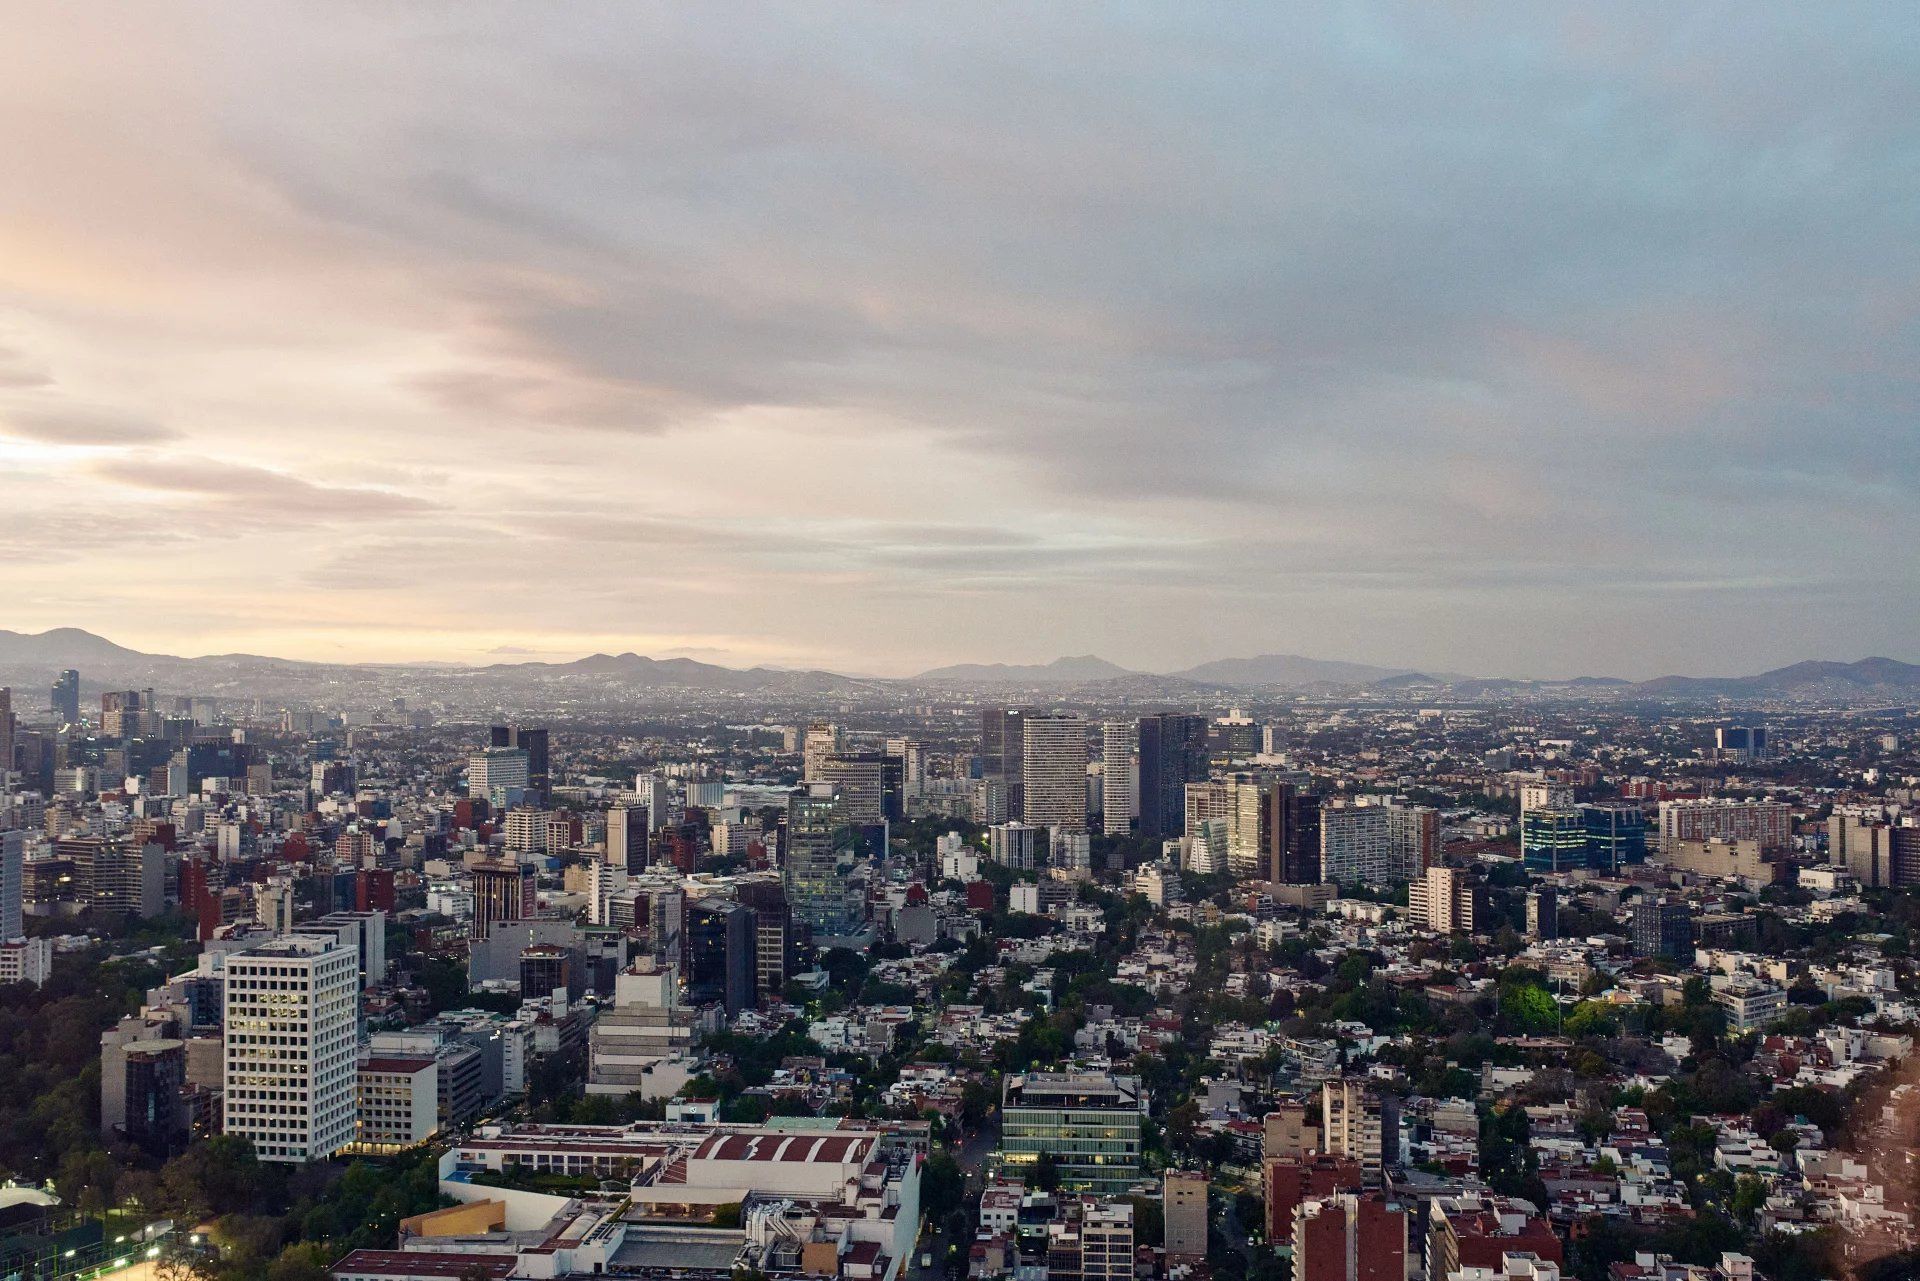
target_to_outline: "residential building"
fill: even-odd
[[[1102,723],[1102,761],[1103,833],[1111,835],[1123,835],[1131,831],[1138,809],[1139,766],[1138,762],[1139,728],[1136,721],[1114,720]]]
[[[1358,883],[1387,884],[1396,880],[1388,807],[1379,805],[1346,805],[1322,807],[1320,814],[1320,875],[1326,881],[1343,885]]]
[[[1073,712],[1026,716],[1022,723],[1022,819],[1030,825],[1079,831],[1086,830],[1088,745],[1085,718]]]
[[[1164,1248],[1169,1262],[1202,1261],[1207,1257],[1209,1212],[1208,1207],[1209,1180],[1202,1172],[1168,1169],[1162,1175],[1162,1198],[1164,1233]]]
[[[1292,1275],[1295,1281],[1406,1281],[1408,1274],[1408,1214],[1403,1207],[1379,1193],[1342,1193],[1302,1203],[1295,1212],[1292,1236]]]

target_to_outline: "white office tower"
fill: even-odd
[[[1051,868],[1074,872],[1089,872],[1092,868],[1091,837],[1088,832],[1054,829],[1050,834],[1048,863]]]
[[[616,976],[613,1007],[603,1010],[589,1032],[589,1061],[584,1093],[624,1096],[637,1091],[650,1098],[672,1095],[690,1076],[686,1067],[674,1068],[674,1062],[686,1060],[701,1034],[716,1028],[703,1025],[695,1010],[681,1004],[675,968],[658,966],[649,958]]]
[[[1103,832],[1110,835],[1128,833],[1138,810],[1138,722],[1131,720],[1105,721],[1102,726],[1102,766]]]
[[[1519,789],[1520,811],[1522,818],[1531,810],[1568,810],[1574,807],[1574,790],[1571,785],[1536,779],[1522,782]]]
[[[331,937],[290,935],[227,955],[224,965],[224,1133],[249,1139],[260,1160],[297,1163],[326,1159],[353,1141],[356,1122],[356,1063],[359,986],[359,952]]]
[[[294,923],[294,887],[291,879],[271,878],[265,883],[254,887],[255,918],[262,926],[276,934],[282,934],[291,930]]]
[[[587,874],[588,919],[590,924],[600,926],[612,925],[612,900],[628,888],[629,874],[626,868],[602,861],[590,861],[584,866]]]
[[[827,757],[840,754],[843,750],[844,737],[840,726],[831,723],[815,722],[807,728],[803,742],[803,781],[817,781],[823,777],[817,770]]]
[[[993,825],[989,829],[989,857],[993,862],[1015,871],[1031,870],[1038,866],[1044,834],[1043,829],[1019,821]]]
[[[490,748],[469,757],[468,792],[469,797],[484,798],[495,808],[505,809],[519,804],[530,785],[530,756],[524,748]]]
[[[1069,714],[1029,715],[1023,720],[1023,822],[1033,826],[1085,830],[1087,825],[1087,770],[1088,760],[1086,722],[1082,716]]]
[[[24,900],[24,832],[10,830],[0,833],[0,943],[24,936],[23,904]]]
[[[644,773],[636,775],[634,789],[638,804],[646,808],[650,830],[658,831],[670,822],[670,791],[668,781],[664,776]]]
[[[1190,825],[1186,841],[1184,870],[1198,874],[1209,875],[1228,870],[1228,825],[1226,819],[1214,817],[1198,820]]]

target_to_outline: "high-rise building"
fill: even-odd
[[[690,998],[697,1003],[722,1002],[729,1017],[753,1006],[756,998],[757,942],[752,910],[740,903],[711,896],[690,903],[687,913],[687,943],[685,962]]]
[[[1536,874],[1562,873],[1589,867],[1587,831],[1581,811],[1571,808],[1533,808],[1524,811],[1521,819],[1520,848],[1526,870]]]
[[[1596,871],[1617,875],[1624,868],[1646,862],[1647,855],[1646,814],[1637,804],[1587,803],[1578,806],[1585,835],[1587,866]]]
[[[877,824],[886,820],[887,776],[885,754],[874,752],[834,752],[823,754],[812,762],[807,782],[827,784],[833,787],[840,803],[843,819],[858,824]]]
[[[639,804],[646,809],[649,826],[652,831],[658,832],[670,822],[671,790],[668,781],[660,775],[642,773],[636,776],[634,790]]]
[[[331,938],[293,934],[228,955],[224,963],[224,1133],[249,1140],[259,1160],[297,1164],[326,1159],[353,1141],[355,1129],[356,1057],[359,1009],[359,963],[356,951]]]
[[[504,811],[522,803],[530,790],[530,756],[526,749],[501,747],[488,749],[469,757],[468,796],[486,799],[493,808]]]
[[[1383,1165],[1397,1159],[1398,1115],[1397,1101],[1372,1091],[1361,1080],[1343,1079],[1322,1082],[1321,1144],[1327,1153],[1358,1161],[1369,1175],[1377,1177]]]
[[[471,866],[474,903],[469,937],[484,940],[498,923],[525,919],[533,915],[536,907],[535,868],[529,863],[486,859]]]
[[[1691,961],[1693,953],[1691,913],[1683,903],[1642,900],[1631,907],[1631,937],[1633,953],[1637,956],[1662,956],[1683,961]]]
[[[823,722],[814,722],[806,730],[802,745],[803,767],[802,782],[818,781],[821,762],[827,757],[843,751],[843,733],[839,725]]]
[[[1559,937],[1557,894],[1552,888],[1541,887],[1528,891],[1525,908],[1527,937],[1536,940],[1551,940]]]
[[[1018,807],[1018,789],[1022,776],[1024,744],[1023,723],[1027,713],[1026,709],[989,708],[982,711],[979,754],[982,778],[1000,780],[1007,784],[1012,806]]]
[[[1395,804],[1388,807],[1389,830],[1395,879],[1416,880],[1438,861],[1441,848],[1441,826],[1439,811],[1429,806]]]
[[[1302,1203],[1295,1212],[1292,1236],[1292,1264],[1294,1281],[1404,1281],[1408,1274],[1408,1216],[1405,1208],[1376,1192],[1344,1193]]]
[[[1103,832],[1110,835],[1123,835],[1131,831],[1138,808],[1138,725],[1135,721],[1111,720],[1102,723],[1102,760]]]
[[[1157,838],[1184,835],[1185,791],[1187,784],[1206,781],[1209,771],[1208,722],[1205,716],[1171,713],[1143,717],[1138,723],[1138,830],[1143,835]]]
[[[1727,726],[1717,728],[1715,732],[1716,754],[1725,759],[1742,760],[1764,759],[1769,753],[1767,730],[1765,726]]]
[[[606,813],[605,863],[631,873],[637,873],[648,865],[651,826],[648,809],[643,805],[613,805]]]
[[[1321,883],[1321,798],[1315,795],[1301,792],[1292,782],[1276,781],[1269,786],[1265,802],[1268,813],[1264,826],[1266,841],[1265,867],[1267,880],[1277,884],[1309,885]]]
[[[866,927],[865,900],[859,884],[850,874],[858,858],[857,831],[843,814],[831,788],[821,785],[789,798],[782,874],[788,905],[794,919],[809,929],[816,940],[847,938],[858,934]]]
[[[16,830],[0,831],[0,944],[24,936],[24,833]]]
[[[791,975],[797,971],[798,943],[783,887],[773,881],[744,881],[738,888],[739,900],[753,911],[755,935],[756,994],[761,997],[780,997]]]
[[[80,677],[77,670],[68,669],[61,672],[51,688],[51,704],[56,722],[61,725],[74,725],[80,723]]]
[[[1862,886],[1874,888],[1906,888],[1920,885],[1920,827],[1894,821],[1885,811],[1875,807],[1837,808],[1828,820],[1828,861],[1831,866],[1846,868]]]
[[[650,1071],[662,1060],[689,1055],[701,1031],[696,1011],[679,1001],[677,967],[656,965],[651,959],[644,959],[615,977],[612,1008],[603,1008],[589,1033],[589,1068],[584,1093],[625,1096],[648,1086]]]
[[[544,805],[551,797],[552,785],[549,750],[549,730],[544,727],[529,727],[513,725],[495,725],[490,728],[490,746],[495,749],[519,749],[527,754],[527,790],[537,795],[539,804]]]
[[[1426,868],[1424,874],[1410,882],[1408,915],[1415,924],[1438,933],[1474,933],[1486,909],[1484,887],[1466,870],[1442,866]]]
[[[1322,808],[1320,815],[1320,874],[1325,881],[1343,885],[1356,883],[1389,884],[1396,878],[1388,807],[1381,805],[1359,805],[1347,804]]]
[[[1023,820],[1030,825],[1084,831],[1087,825],[1087,781],[1088,745],[1085,719],[1076,713],[1028,715],[1022,720],[1023,750],[1022,754]]]
[[[1792,807],[1783,801],[1749,801],[1715,798],[1660,801],[1658,809],[1659,839],[1663,850],[1671,841],[1738,840],[1757,840],[1767,849],[1787,848],[1792,844]]]
[[[1018,1177],[1033,1167],[1044,1153],[1052,1158],[1064,1190],[1121,1194],[1139,1178],[1140,1135],[1147,1099],[1139,1078],[1101,1073],[1043,1073],[1009,1074],[1003,1083],[1002,1136],[999,1163],[1005,1171]]]
[[[1208,1248],[1208,1199],[1209,1181],[1202,1172],[1169,1169],[1163,1173],[1162,1194],[1165,1254],[1170,1262],[1189,1262],[1205,1260]]]
[[[1037,867],[1046,848],[1046,829],[1020,822],[1009,822],[990,826],[988,848],[991,861],[1015,871],[1027,871]]]
[[[16,767],[16,750],[17,720],[12,708],[12,696],[10,687],[0,687],[0,794],[6,790],[6,774]]]

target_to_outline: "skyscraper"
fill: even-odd
[[[56,722],[63,725],[77,724],[80,719],[80,678],[77,670],[67,669],[62,672],[53,684],[51,694],[51,704]]]
[[[1388,810],[1386,806],[1346,804],[1323,809],[1320,814],[1320,874],[1327,881],[1343,885],[1356,883],[1385,884],[1395,879]]]
[[[474,902],[470,933],[472,939],[485,939],[497,923],[524,919],[533,915],[535,908],[535,870],[533,864],[500,860],[486,860],[474,864],[471,869]]]
[[[1580,811],[1572,808],[1531,808],[1522,812],[1520,847],[1526,871],[1538,874],[1550,874],[1589,867],[1587,832]]]
[[[1009,814],[1021,813],[1024,751],[1024,721],[1027,713],[1025,709],[989,708],[982,712],[980,752],[982,778],[1004,782]]]
[[[1208,778],[1208,720],[1204,716],[1167,713],[1142,718],[1138,725],[1139,782],[1138,787],[1138,831],[1145,837],[1179,836],[1184,832],[1185,788],[1188,783],[1203,782]]]
[[[1087,778],[1088,750],[1085,719],[1076,713],[1059,713],[1027,716],[1023,719],[1022,785],[1024,790],[1022,812],[1024,821],[1031,825],[1085,831],[1087,823]]]
[[[843,815],[830,787],[821,785],[789,798],[782,879],[792,918],[809,928],[817,939],[846,938],[857,934],[865,927],[864,900],[857,882],[849,875],[856,860],[856,831]]]
[[[836,752],[823,755],[813,763],[807,782],[828,784],[834,787],[845,821],[858,824],[878,824],[886,818],[887,777],[885,756],[874,752]]]
[[[5,790],[4,775],[15,768],[15,746],[17,723],[12,707],[11,688],[0,687],[0,792]]]
[[[551,782],[549,748],[549,730],[543,727],[528,727],[508,725],[495,725],[490,728],[490,747],[497,749],[519,749],[527,754],[527,791],[537,794],[540,804],[544,804],[551,796]]]
[[[651,826],[647,807],[643,805],[615,805],[606,812],[605,862],[630,873],[642,871],[649,862],[649,841]]]
[[[1266,839],[1266,864],[1268,881],[1280,884],[1318,884],[1321,880],[1320,849],[1321,802],[1317,795],[1301,793],[1292,783],[1277,781],[1270,785],[1266,798],[1268,817],[1263,826]]]
[[[359,1006],[358,951],[328,936],[290,935],[227,956],[224,966],[224,1133],[248,1139],[262,1161],[302,1163],[328,1158],[351,1142],[355,1128],[356,1058]]]
[[[529,753],[523,749],[501,747],[488,749],[469,758],[468,796],[485,798],[495,810],[505,810],[519,805],[530,792],[531,766]]]
[[[1130,831],[1138,806],[1138,768],[1136,757],[1138,746],[1138,726],[1135,721],[1111,720],[1102,724],[1102,766],[1103,832],[1110,835],[1124,835]]]
[[[24,936],[23,904],[24,900],[24,833],[16,830],[0,831],[0,944]]]

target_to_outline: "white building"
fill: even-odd
[[[1138,722],[1131,720],[1113,720],[1102,723],[1102,771],[1103,831],[1108,835],[1128,833],[1138,812]]]
[[[504,809],[517,803],[529,787],[529,753],[523,748],[491,748],[471,756],[469,760],[468,796],[487,799],[496,808]]]
[[[359,958],[356,950],[324,936],[292,935],[228,954],[223,967],[225,1019],[224,1066],[225,1133],[249,1139],[260,1160],[299,1163],[328,1158],[354,1140],[356,1120],[356,1057],[359,1009]]]

